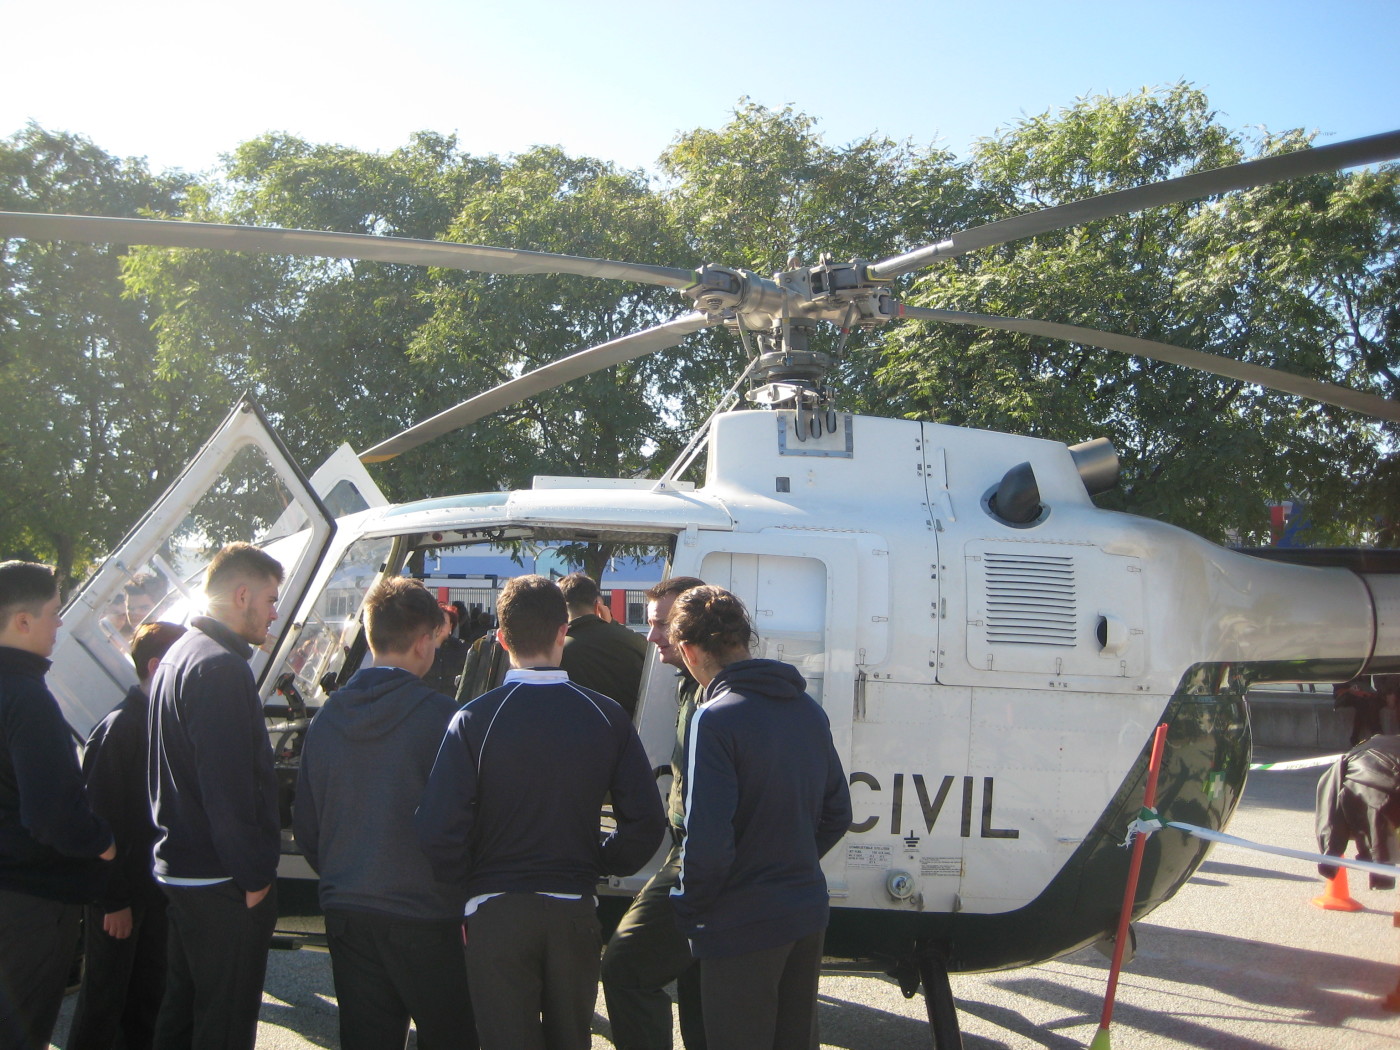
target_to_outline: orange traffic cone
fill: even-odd
[[[1321,909],[1353,912],[1365,909],[1364,905],[1349,896],[1347,868],[1339,866],[1336,875],[1328,880],[1326,893],[1311,900],[1311,904]]]

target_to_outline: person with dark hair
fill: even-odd
[[[512,663],[504,684],[466,704],[451,721],[416,814],[420,840],[438,878],[467,897],[467,966],[481,1044],[488,1050],[588,1048],[597,984],[601,935],[594,894],[600,876],[630,874],[640,869],[660,844],[665,820],[645,752],[627,714],[610,698],[573,684],[558,666],[567,628],[567,607],[558,586],[539,575],[508,580],[498,599],[499,638]],[[599,819],[605,796],[610,795],[616,830],[602,834]]]
[[[569,621],[561,664],[571,681],[610,697],[622,706],[631,719],[635,714],[647,642],[641,635],[610,619],[596,582],[583,573],[573,573],[558,582],[568,608]]]
[[[684,821],[684,742],[701,690],[667,637],[670,613],[677,596],[705,583],[696,577],[672,577],[647,590],[648,642],[656,646],[658,661],[677,669],[677,720],[668,808],[672,846],[664,862],[633,901],[609,941],[602,960],[601,976],[614,1045],[620,1050],[672,1050],[672,1003],[666,987],[675,980],[682,1040],[687,1050],[706,1050],[698,968],[688,942],[677,925],[669,894],[678,882]]]
[[[448,604],[439,603],[443,618],[433,663],[428,672],[422,676],[424,681],[436,691],[451,697],[456,697],[459,679],[463,672],[470,648],[458,635],[459,620],[456,605],[461,603]]]
[[[163,579],[154,573],[142,572],[132,577],[123,587],[125,623],[120,629],[121,635],[130,643],[133,639],[135,632],[154,611],[167,589]]]
[[[149,690],[151,678],[162,657],[186,631],[185,626],[157,621],[138,625],[132,638],[131,655],[139,679],[122,700],[91,732],[84,750],[82,767],[92,808],[112,826],[118,846],[116,861],[98,901],[86,909],[83,976],[66,1050],[106,1050],[119,1045],[128,1050],[146,1050],[152,1045],[155,1023],[165,987],[167,925],[165,896],[153,878],[150,859],[157,832],[151,816],[147,788]]]
[[[52,566],[9,560],[0,564],[0,1050],[27,1050],[47,1046],[57,1019],[77,941],[82,903],[93,898],[100,876],[96,860],[112,860],[117,853],[109,827],[91,811],[86,799],[72,734],[44,680],[61,622],[59,586]]]
[[[294,832],[308,862],[317,872],[339,1010],[341,1050],[403,1050],[412,1018],[424,1050],[477,1047],[462,941],[463,895],[435,877],[413,831],[413,817],[444,734],[458,706],[421,677],[432,667],[445,611],[420,581],[394,576],[377,583],[366,597],[364,612],[372,662],[331,695],[309,727],[303,747],[294,808]]]
[[[480,605],[474,603],[472,607],[465,625],[461,629],[461,637],[471,646],[481,638],[488,634],[493,628],[492,615],[488,612],[484,611]]]
[[[740,599],[722,588],[707,586],[690,589],[676,599],[669,623],[669,638],[705,692],[691,725],[686,752],[686,810],[680,881],[672,895],[676,916],[701,964],[706,1036],[710,1050],[755,1047],[806,1050],[817,1043],[816,1012],[818,977],[830,903],[820,860],[848,830],[852,813],[848,786],[824,710],[805,692],[805,681],[794,667],[777,661],[750,658],[754,629]]]
[[[275,880],[281,845],[276,774],[262,706],[248,660],[270,634],[284,570],[275,559],[250,544],[235,543],[221,549],[205,569],[204,593],[209,615],[198,616],[157,667],[152,681],[148,789],[159,836],[154,849],[154,873],[168,899],[169,935],[166,992],[157,1021],[155,1043],[158,1048],[221,1046],[234,1050],[254,1047],[268,951],[277,915]]]
[[[1360,678],[1333,685],[1334,709],[1350,707],[1354,710],[1352,727],[1350,735],[1350,745],[1354,747],[1383,731],[1381,714],[1387,703],[1385,695],[1375,687],[1373,678],[1369,682]]]

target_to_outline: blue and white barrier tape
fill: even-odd
[[[1314,758],[1264,763],[1253,763],[1247,768],[1251,771],[1286,771],[1328,767],[1341,758],[1341,754]]]
[[[1343,867],[1392,878],[1400,878],[1400,866],[1385,864],[1353,858],[1346,858],[1257,843],[1210,829],[1175,821],[1163,821],[1155,811],[1144,808],[1130,825],[1124,846],[1130,845],[1135,833],[1151,834],[1165,827],[1173,828],[1205,840],[1329,866]]]

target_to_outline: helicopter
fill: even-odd
[[[181,619],[199,606],[199,574],[221,537],[256,540],[286,566],[279,634],[252,658],[282,771],[294,775],[299,739],[321,695],[349,678],[366,653],[359,604],[376,578],[405,571],[426,553],[475,545],[612,543],[655,552],[669,575],[695,576],[735,591],[754,614],[758,654],[795,664],[826,711],[853,791],[854,823],[823,863],[833,906],[826,951],[895,975],[908,996],[923,985],[935,1046],[961,1045],[947,973],[1002,969],[1044,961],[1112,937],[1128,863],[1122,833],[1140,808],[1153,728],[1169,725],[1157,807],[1165,818],[1216,830],[1225,827],[1244,787],[1252,747],[1245,692],[1259,682],[1337,681],[1400,669],[1400,560],[1378,552],[1245,552],[1225,549],[1171,525],[1095,507],[1093,497],[1116,484],[1117,456],[1105,440],[1077,444],[841,411],[825,379],[834,357],[812,347],[821,325],[875,329],[907,318],[1013,330],[1169,361],[1400,422],[1400,402],[1175,346],[1056,323],[906,306],[892,292],[895,277],[980,248],[1149,207],[1400,156],[1400,131],[1207,171],[1005,219],[881,261],[821,259],[771,276],[711,263],[694,270],[448,242],[141,219],[0,212],[0,236],[319,255],[505,273],[565,273],[671,287],[691,305],[673,320],[577,353],[515,378],[356,454],[346,448],[308,479],[251,400],[244,401],[69,603],[49,682],[76,731],[84,734],[135,676],[105,614],[127,581],[152,574],[167,588],[152,617]],[[683,343],[688,335],[722,324],[750,350],[750,364],[674,464],[657,479],[536,477],[531,488],[388,504],[364,468],[595,370]],[[1151,837],[1132,914],[1139,919],[1189,880],[1209,846],[1185,835]],[[649,655],[635,719],[664,794],[674,733],[675,675]],[[611,879],[601,893],[625,902],[654,871],[661,855],[634,877]],[[288,839],[281,874],[311,876]],[[704,453],[703,484],[682,480]]]

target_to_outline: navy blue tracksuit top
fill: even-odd
[[[600,875],[631,875],[650,859],[662,841],[667,821],[643,746],[623,709],[609,698],[569,682],[566,673],[557,669],[510,670],[505,684],[466,704],[453,718],[434,763],[416,818],[420,842],[438,879],[461,890],[466,897],[505,892],[593,895]],[[601,835],[599,818],[605,796],[610,796],[617,830]]]
[[[696,958],[735,956],[792,943],[826,927],[829,908],[827,887],[819,862],[847,831],[852,814],[848,785],[825,712],[805,691],[805,680],[792,665],[757,658],[728,665],[711,681],[692,721],[686,749],[685,832],[680,883],[671,891],[675,914]]]
[[[0,889],[74,904],[93,899],[103,871],[96,858],[114,841],[107,825],[90,811],[79,767],[72,732],[43,680],[51,662],[35,653],[0,645]]]
[[[223,623],[208,617],[194,617],[190,630],[173,644],[156,669],[151,684],[148,789],[159,837],[153,852],[156,878],[230,879],[244,892],[261,890],[275,879],[282,846],[274,760],[261,703],[249,663],[253,648]]]

